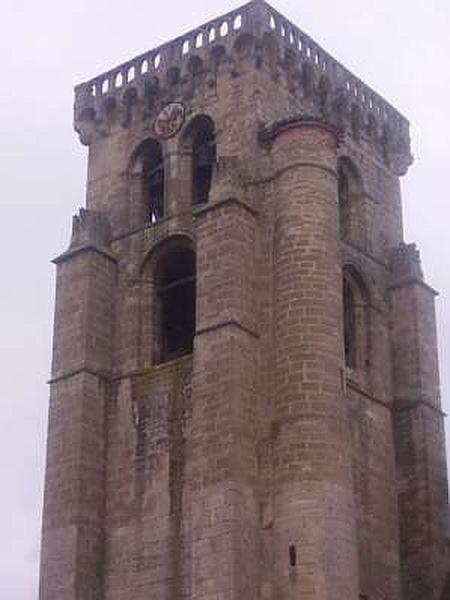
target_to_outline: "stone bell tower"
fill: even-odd
[[[75,88],[75,128],[89,152],[86,207],[74,219],[70,247],[57,258],[57,288],[39,600],[444,600],[449,567],[447,482],[442,414],[439,394],[433,290],[424,281],[417,249],[402,240],[400,181],[411,162],[408,122],[397,111],[265,2],[257,0]]]

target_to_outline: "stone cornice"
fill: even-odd
[[[128,126],[135,108],[140,104],[143,117],[153,115],[156,107],[170,96],[183,96],[183,86],[201,85],[217,75],[217,63],[230,63],[230,72],[237,76],[241,59],[240,46],[244,44],[247,52],[253,53],[255,67],[280,70],[295,83],[293,87],[312,100],[317,112],[316,117],[321,117],[357,139],[364,138],[374,146],[386,165],[397,175],[404,174],[412,161],[408,121],[393,107],[331,56],[310,37],[262,0],[253,0],[247,4],[207,23],[172,41],[138,56],[76,87],[74,123],[82,143],[89,145],[96,136],[108,135],[111,115],[115,113],[123,127]]]
[[[278,135],[286,131],[300,127],[314,127],[322,129],[335,137],[338,144],[341,136],[340,133],[336,127],[333,124],[322,118],[318,118],[308,115],[294,115],[287,118],[275,122],[267,126],[262,127],[259,133],[259,138],[262,143],[270,143],[274,141]]]
[[[411,276],[407,276],[391,284],[388,289],[393,290],[400,288],[404,288],[408,287],[417,286],[424,288],[426,290],[432,295],[436,297],[439,296],[439,292],[438,292],[433,288],[417,277]]]
[[[82,253],[90,251],[94,252],[103,256],[112,262],[117,263],[117,259],[109,250],[92,243],[90,243],[85,245],[77,247],[72,247],[63,253],[52,260],[54,264],[58,265]]]

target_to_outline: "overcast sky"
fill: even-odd
[[[172,2],[93,0],[2,0],[0,50],[2,58],[0,70],[1,147],[0,238],[1,283],[0,304],[0,359],[2,380],[0,406],[0,447],[2,492],[0,498],[0,597],[6,600],[36,600],[48,391],[45,382],[49,373],[54,286],[54,269],[49,260],[67,247],[72,215],[83,205],[87,153],[72,131],[73,85],[95,75],[241,4],[231,0]],[[446,0],[274,0],[273,5],[411,119],[415,163],[403,182],[406,241],[418,241],[428,282],[442,293],[437,303],[444,408],[450,412],[450,209],[447,189],[450,165],[449,85],[450,27],[450,2]]]

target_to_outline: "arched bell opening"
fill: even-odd
[[[201,115],[194,118],[188,125],[183,136],[183,144],[185,153],[190,156],[191,164],[190,168],[191,174],[191,204],[196,205],[207,204],[209,200],[215,166],[216,166],[217,154],[215,128],[214,123],[210,117]]]
[[[137,190],[134,190],[139,196],[138,204],[140,204],[145,224],[154,224],[165,216],[165,172],[162,146],[157,140],[151,139],[147,139],[139,145],[133,156],[131,174],[138,176]]]
[[[369,325],[369,307],[370,303],[368,290],[362,277],[358,271],[351,265],[346,265],[343,270],[343,329],[345,361],[347,368],[353,371],[358,370],[362,372],[368,368],[370,364],[369,348],[370,350],[369,337],[370,330]]]
[[[153,313],[154,325],[153,329],[154,357],[156,363],[163,363],[192,353],[196,326],[196,256],[191,241],[187,238],[180,236],[165,242],[158,252],[153,271],[154,308]]]

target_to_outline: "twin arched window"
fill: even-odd
[[[214,122],[208,117],[203,115],[194,118],[186,129],[181,141],[184,153],[190,160],[191,201],[193,205],[204,204],[209,201],[214,169],[216,162],[216,146]],[[154,139],[147,139],[136,149],[132,162],[132,172],[140,176],[140,194],[144,211],[144,222],[149,223],[155,223],[166,215],[166,171],[162,144]],[[186,163],[182,168],[189,168]]]

